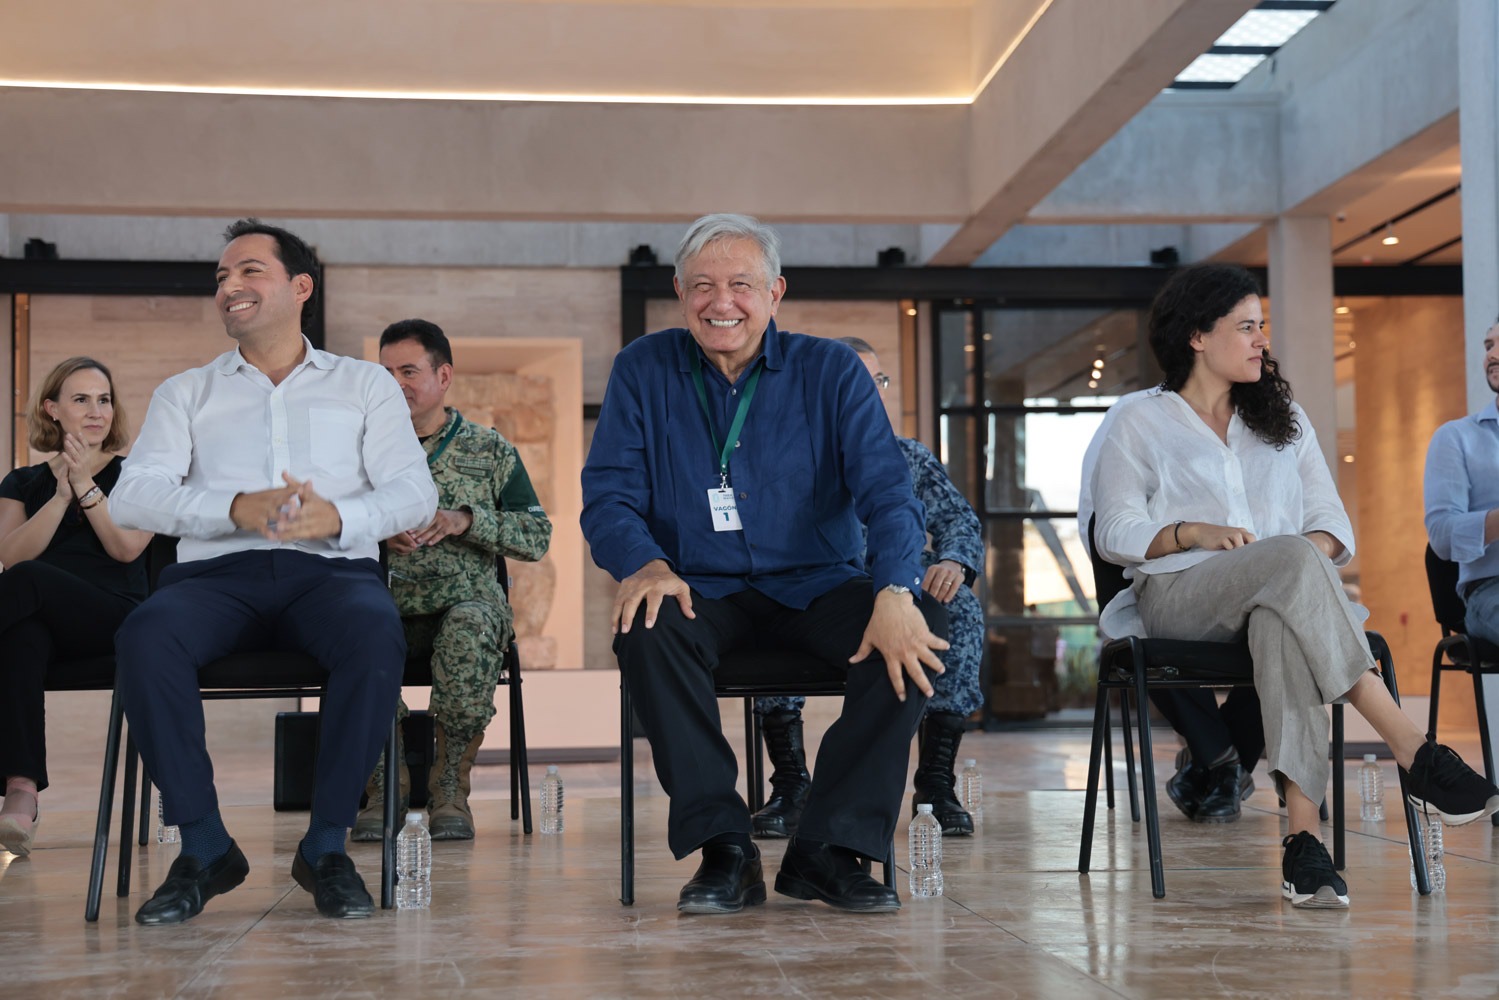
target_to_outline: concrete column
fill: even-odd
[[[1465,362],[1468,412],[1476,412],[1494,398],[1484,376],[1482,339],[1499,315],[1499,193],[1499,7],[1490,0],[1459,0],[1459,122],[1461,139]]]
[[[1482,340],[1499,315],[1499,161],[1499,27],[1499,8],[1490,0],[1459,0],[1459,122],[1461,139],[1464,306],[1463,311],[1465,351],[1463,360],[1468,412],[1478,411],[1495,397],[1484,376]],[[1491,734],[1499,731],[1499,677],[1483,677]]]
[[[1334,358],[1333,290],[1330,221],[1324,216],[1282,216],[1269,227],[1269,278],[1271,351],[1281,364],[1282,374],[1290,381],[1296,402],[1305,410],[1335,478],[1338,470]]]

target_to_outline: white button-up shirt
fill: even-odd
[[[1165,392],[1136,400],[1120,410],[1100,449],[1093,497],[1096,509],[1095,542],[1103,558],[1126,567],[1125,577],[1181,571],[1222,553],[1197,549],[1146,559],[1147,550],[1160,531],[1181,520],[1244,528],[1259,538],[1324,531],[1344,544],[1336,565],[1347,564],[1354,552],[1353,532],[1309,420],[1298,404],[1291,407],[1302,434],[1280,450],[1257,436],[1236,414],[1231,418],[1226,445],[1176,392]],[[1145,634],[1134,605],[1133,587],[1117,596],[1103,612],[1099,628],[1110,637]]]
[[[380,539],[428,524],[436,511],[437,493],[402,394],[390,373],[372,363],[315,350],[304,336],[304,358],[278,386],[244,359],[237,348],[208,365],[171,377],[155,391],[143,425],[110,500],[112,516],[122,525],[179,537],[178,560],[185,562],[253,549],[289,548],[330,557],[377,558]],[[228,512],[236,495],[284,486],[283,470],[302,481],[311,480],[314,492],[335,504],[343,524],[338,538],[278,542],[235,527]]]

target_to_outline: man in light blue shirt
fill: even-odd
[[[1424,477],[1425,523],[1432,548],[1439,557],[1458,563],[1459,570],[1458,592],[1467,604],[1466,632],[1499,644],[1499,548],[1493,544],[1499,537],[1499,410],[1493,400],[1478,413],[1445,423],[1434,435],[1428,450]],[[1499,322],[1487,331],[1484,341],[1486,378],[1490,389],[1499,394]]]

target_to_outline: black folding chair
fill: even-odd
[[[1440,558],[1428,544],[1425,553],[1425,565],[1435,616],[1442,629],[1442,637],[1436,645],[1433,657],[1427,738],[1433,741],[1437,740],[1438,712],[1442,672],[1450,670],[1466,672],[1472,677],[1485,776],[1494,781],[1495,769],[1483,679],[1487,675],[1499,675],[1499,646],[1465,632],[1466,606],[1457,591],[1458,569],[1457,563]],[[1493,826],[1499,826],[1499,813],[1492,818]]]
[[[746,774],[750,811],[763,807],[764,769],[759,747],[760,723],[752,708],[757,697],[812,696],[842,696],[846,687],[846,670],[802,652],[786,650],[742,649],[725,654],[714,674],[715,693],[722,698],[743,698],[746,736]],[[621,904],[628,906],[634,904],[634,801],[633,702],[625,677],[621,671]],[[883,862],[884,884],[892,888],[896,884],[893,839]]]
[[[1087,875],[1090,864],[1102,748],[1110,742],[1107,702],[1110,690],[1136,701],[1144,804],[1153,896],[1164,898],[1165,886],[1148,703],[1150,689],[1253,686],[1253,666],[1246,640],[1232,643],[1141,638],[1133,636],[1106,642],[1101,649],[1085,811],[1078,871]],[[1344,724],[1342,703],[1332,704],[1332,724],[1334,867],[1341,871],[1346,865],[1345,823]],[[1093,524],[1089,522],[1090,544],[1098,605],[1103,608],[1127,585],[1121,568],[1102,559],[1092,541]],[[1401,793],[1419,891],[1423,896],[1430,893],[1418,819],[1406,796],[1404,774],[1400,775]],[[1399,701],[1392,656],[1382,636],[1366,631],[1371,653],[1378,663],[1381,676],[1397,705]],[[1129,761],[1129,775],[1133,802],[1133,761]]]

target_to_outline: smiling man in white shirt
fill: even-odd
[[[180,538],[177,563],[163,571],[158,589],[126,621],[117,635],[117,682],[134,739],[161,794],[166,821],[182,828],[182,850],[157,892],[135,915],[139,924],[175,924],[197,915],[207,900],[242,883],[249,864],[222,824],[214,785],[196,671],[216,659],[241,650],[292,649],[309,652],[328,672],[310,827],[297,852],[291,873],[327,917],[366,917],[374,903],[343,847],[365,780],[380,751],[399,689],[406,651],[401,622],[378,565],[378,539],[426,525],[435,513],[437,494],[397,384],[379,365],[315,350],[302,332],[321,278],[315,256],[302,239],[249,218],[230,225],[217,272],[216,307],[237,348],[158,387],[111,501],[118,522]]]

